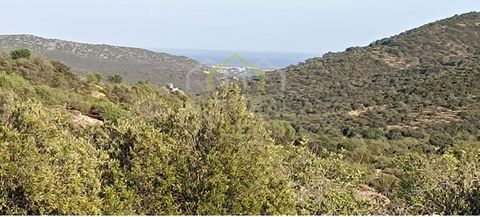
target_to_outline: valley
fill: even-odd
[[[211,63],[195,58],[136,48],[73,42],[27,35],[0,35],[0,214],[7,215],[348,215],[480,215],[480,95],[480,12],[470,12],[436,21],[360,47],[350,47],[341,52],[327,53],[320,57],[312,56],[295,63],[300,56],[289,56],[287,64],[281,61],[268,67],[241,54]]]

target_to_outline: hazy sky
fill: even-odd
[[[153,48],[214,49],[225,50],[278,51],[323,53],[329,51],[340,51],[350,46],[365,45],[377,39],[397,34],[405,30],[439,19],[471,11],[480,11],[480,1],[473,0],[257,0],[91,0],[0,0],[1,10],[0,15],[1,21],[0,34],[25,33],[48,37],[84,42]]]

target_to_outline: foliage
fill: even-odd
[[[87,81],[90,83],[98,85],[101,81],[102,80],[102,76],[98,73],[93,72],[88,74],[87,75]]]
[[[441,156],[428,157],[413,154],[409,154],[399,157],[397,160],[398,167],[400,168],[398,176],[400,179],[397,192],[399,198],[404,204],[407,213],[424,214],[457,215],[478,214],[480,210],[480,204],[478,200],[480,181],[480,173],[478,172],[480,152],[479,148],[467,148],[465,149],[451,149]]]
[[[90,113],[93,114],[98,115],[98,119],[99,118],[106,121],[111,121],[115,122],[119,120],[120,119],[124,119],[128,118],[132,115],[131,114],[119,105],[112,103],[109,101],[98,101],[91,106]]]
[[[453,43],[473,47],[471,38],[476,36],[456,22],[469,24],[479,16],[473,13],[442,21],[448,46],[439,42],[437,23],[373,43],[365,48],[349,48],[346,52],[326,55],[283,70],[290,80],[283,89],[275,89],[282,81],[273,74],[268,75],[266,92],[255,92],[255,82],[249,81],[252,87],[244,98],[238,85],[223,85],[207,96],[198,97],[170,92],[147,82],[140,82],[132,86],[121,82],[121,77],[113,76],[104,82],[94,74],[87,75],[87,80],[75,75],[67,65],[35,56],[15,59],[4,52],[0,56],[0,214],[11,215],[96,215],[100,214],[119,215],[328,215],[412,214],[464,215],[480,213],[479,193],[480,119],[477,92],[480,85],[478,49],[457,50],[450,47]],[[422,37],[438,39],[423,41]]]
[[[10,57],[14,60],[16,60],[22,58],[29,59],[31,55],[31,54],[30,50],[22,48],[21,49],[17,49],[10,52]]]
[[[114,75],[112,76],[108,76],[107,79],[108,82],[115,83],[117,84],[122,83],[123,79],[120,75]]]
[[[296,137],[296,133],[294,128],[293,128],[289,122],[283,121],[271,121],[268,123],[268,127],[271,132],[271,137],[275,140],[276,144],[284,145],[285,144],[291,144],[295,141]]]
[[[316,147],[324,142],[317,139],[326,136],[338,141],[338,132],[349,138],[360,136],[369,139],[379,139],[398,140],[404,137],[416,138],[418,142],[433,148],[440,144],[430,144],[438,142],[433,135],[440,134],[448,134],[453,138],[460,131],[467,131],[474,135],[480,134],[477,115],[480,105],[476,97],[480,83],[480,73],[478,49],[478,37],[474,27],[480,19],[479,13],[474,12],[432,23],[399,35],[377,41],[368,46],[351,48],[343,52],[331,53],[267,74],[265,92],[260,95],[258,89],[260,84],[253,79],[248,81],[249,88],[245,90],[251,108],[270,121],[286,121],[296,129],[303,129],[304,134],[309,136],[309,146]],[[300,130],[296,130],[296,137],[301,137]],[[444,140],[446,147],[453,142]],[[459,45],[454,50],[449,44]],[[431,143],[428,138],[433,138]]]
[[[13,103],[5,108],[2,113],[2,125],[0,129],[1,150],[0,165],[0,177],[2,181],[0,185],[0,214],[29,214],[33,215],[52,214],[100,214],[101,200],[97,196],[100,191],[100,164],[105,160],[101,153],[91,144],[84,139],[78,138],[62,127],[64,123],[63,116],[56,111],[47,112],[47,110],[37,103],[32,101]]]

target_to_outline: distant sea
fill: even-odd
[[[150,49],[159,52],[163,52],[175,55],[186,56],[198,61],[203,64],[210,65],[215,65],[224,64],[227,66],[239,66],[237,67],[245,66],[245,62],[260,68],[267,69],[274,69],[283,68],[304,61],[309,58],[321,56],[321,54],[309,53],[300,53],[278,52],[266,52],[244,51],[235,51],[213,50],[200,50],[178,49]],[[235,54],[237,54],[242,59],[232,58],[232,61],[226,62],[228,58]]]

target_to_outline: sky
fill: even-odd
[[[311,53],[323,53],[331,51],[341,51],[350,46],[364,46],[375,40],[391,36],[436,20],[472,11],[480,11],[480,1],[474,0],[128,0],[0,0],[1,10],[0,17],[3,21],[0,30],[0,34],[31,34],[44,37],[91,43],[99,43],[147,48],[230,50]]]

